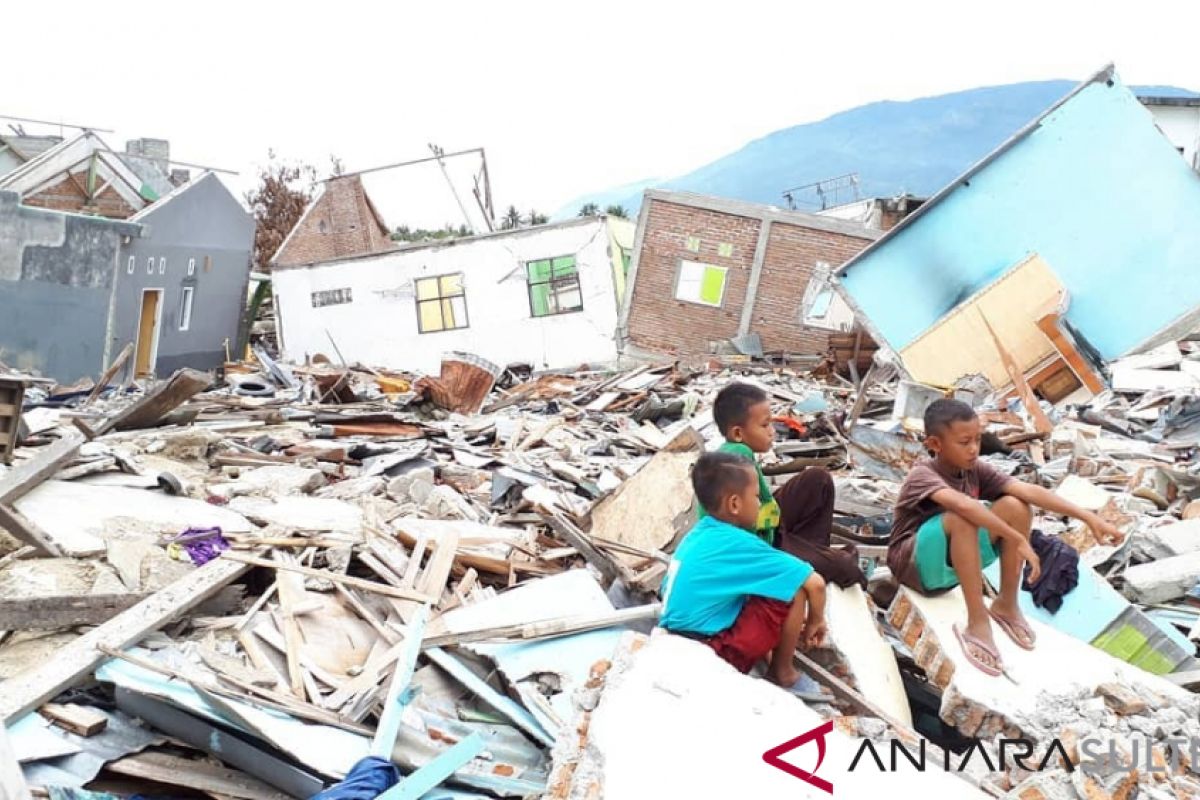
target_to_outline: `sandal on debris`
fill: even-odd
[[[953,627],[953,631],[958,639],[964,654],[970,663],[982,672],[990,676],[1000,676],[1003,670],[1002,663],[998,653],[986,643],[963,629],[956,623]],[[993,662],[989,663],[979,656],[980,651]]]

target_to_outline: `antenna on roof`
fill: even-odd
[[[785,190],[782,194],[790,210],[798,210],[797,205],[802,204],[809,207],[817,207],[822,210],[860,200],[858,172],[853,172]],[[811,192],[816,195],[816,200],[797,199],[796,195]]]

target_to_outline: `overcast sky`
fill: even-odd
[[[869,101],[920,97],[986,85],[1055,78],[1082,79],[1110,60],[1129,84],[1172,84],[1200,90],[1200,3],[1146,1],[1116,4],[1017,0],[996,4],[953,2],[681,2],[614,0],[605,3],[547,2],[271,2],[261,1],[71,2],[47,4],[5,30],[6,75],[0,113],[115,129],[105,136],[116,150],[130,137],[169,138],[174,158],[236,170],[235,187],[242,190],[269,149],[328,171],[330,153],[352,170],[426,156],[431,141],[450,151],[485,146],[497,205],[552,212],[580,194],[646,178],[680,175],[776,129],[819,119]],[[436,165],[378,174],[368,182],[390,224],[436,225],[461,218]],[[472,163],[463,162],[451,173],[468,203]]]

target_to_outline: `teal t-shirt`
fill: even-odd
[[[781,510],[760,467],[753,451],[745,444],[727,441],[718,447],[718,451],[731,453],[742,456],[754,464],[759,484],[760,509],[756,526],[756,534],[768,544],[774,544],[775,535],[781,521]],[[708,517],[707,511],[697,503],[699,518]]]
[[[670,630],[712,635],[732,627],[750,595],[789,602],[814,570],[809,563],[769,545],[755,534],[709,516],[701,519],[683,539],[672,558],[663,586],[663,611],[659,624]]]

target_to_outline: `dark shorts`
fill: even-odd
[[[756,596],[749,598],[732,627],[700,641],[705,641],[723,659],[743,673],[747,673],[759,660],[768,656],[779,643],[783,626],[791,607],[791,603]]]

